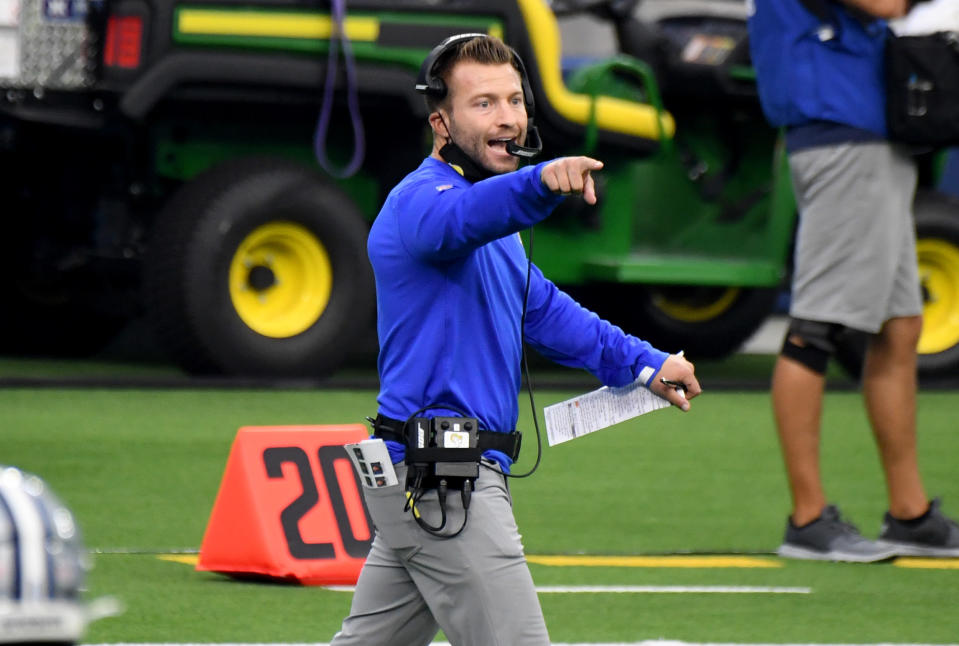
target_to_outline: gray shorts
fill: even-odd
[[[890,318],[919,315],[923,311],[917,261],[915,227],[912,216],[912,204],[916,183],[916,170],[913,161],[896,147],[885,142],[840,144],[806,149],[790,155],[791,174],[800,214],[790,312],[792,317],[840,324],[874,334]]]

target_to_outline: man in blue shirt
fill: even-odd
[[[869,562],[900,555],[959,556],[959,526],[940,512],[938,500],[928,501],[918,470],[916,434],[917,346],[922,324],[922,308],[911,207],[916,184],[916,169],[906,151],[886,140],[884,54],[887,31],[884,19],[905,14],[909,0],[754,0],[749,21],[750,43],[763,108],[772,125],[785,127],[792,179],[800,214],[790,310],[791,322],[773,375],[772,400],[793,502],[779,554],[793,558]],[[826,365],[850,329],[871,334],[863,371],[863,394],[886,480],[889,505],[878,542],[866,540],[855,527],[843,521],[836,506],[827,504],[819,469],[820,422]]]
[[[458,646],[541,646],[550,642],[513,515],[506,476],[517,453],[507,439],[517,423],[523,341],[557,362],[587,369],[606,385],[623,386],[638,380],[685,411],[700,390],[692,364],[679,355],[667,355],[585,310],[528,263],[519,232],[546,218],[567,194],[580,194],[589,204],[597,201],[592,175],[603,163],[586,157],[562,158],[517,170],[520,154],[529,155],[528,91],[521,60],[497,38],[466,34],[443,42],[424,63],[423,79],[434,137],[433,153],[391,191],[370,232],[368,247],[377,286],[380,390],[376,434],[387,440],[400,485],[363,491],[377,531],[348,615],[332,643],[337,646],[389,644],[395,646],[428,644],[440,628]],[[405,421],[416,415],[473,417],[486,432],[480,439],[482,458],[471,498],[432,490],[419,497],[406,490]],[[686,391],[661,383],[662,378],[682,383]],[[431,527],[446,529],[426,532],[416,518]]]

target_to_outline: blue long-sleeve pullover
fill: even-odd
[[[368,251],[375,275],[378,317],[380,391],[378,401],[380,415],[403,420],[425,406],[445,404],[459,408],[480,421],[481,428],[497,431],[513,431],[517,420],[521,362],[520,330],[528,263],[518,232],[546,218],[564,198],[549,191],[539,178],[543,164],[496,176],[472,184],[445,163],[430,156],[390,192],[370,231]],[[623,386],[642,376],[647,384],[668,356],[578,305],[532,265],[525,341],[546,356],[566,366],[586,368],[607,386]],[[427,417],[444,413],[440,410],[430,410]]]

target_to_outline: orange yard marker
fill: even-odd
[[[372,523],[363,501],[360,483],[343,444],[365,440],[369,432],[363,424],[334,426],[300,426],[242,427],[237,432],[200,550],[197,569],[239,576],[260,576],[293,581],[308,585],[348,584],[355,583],[372,541]]]

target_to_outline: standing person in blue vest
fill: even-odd
[[[911,207],[916,184],[916,168],[907,153],[886,139],[883,58],[887,20],[905,14],[909,0],[754,0],[749,8],[750,43],[763,109],[772,125],[785,127],[791,174],[800,214],[788,331],[772,377],[772,402],[793,503],[779,555],[795,558],[865,562],[884,560],[896,555],[959,556],[959,526],[941,513],[939,500],[928,501],[918,469],[916,427],[917,351],[922,308]],[[877,541],[867,540],[826,501],[819,462],[821,412],[826,364],[848,329],[870,333],[861,387],[886,481],[889,506]]]
[[[597,200],[592,176],[603,164],[587,157],[562,158],[518,169],[519,161],[536,153],[538,137],[530,126],[533,100],[520,58],[498,38],[466,33],[441,42],[424,62],[416,88],[425,93],[434,140],[433,153],[391,191],[371,230],[368,247],[377,289],[380,388],[374,434],[387,442],[399,485],[363,490],[377,532],[357,585],[350,612],[331,644],[338,646],[426,646],[441,629],[456,646],[547,646],[550,641],[513,515],[506,476],[518,453],[516,426],[523,340],[557,362],[587,369],[606,385],[623,386],[638,380],[685,411],[700,390],[692,364],[680,355],[667,355],[587,311],[554,286],[527,258],[518,232],[548,217],[567,194],[580,194],[590,204]],[[419,416],[448,418],[451,425],[479,423],[477,478],[456,492],[440,478],[436,487],[418,487],[417,464],[404,464],[406,453],[421,450]]]

